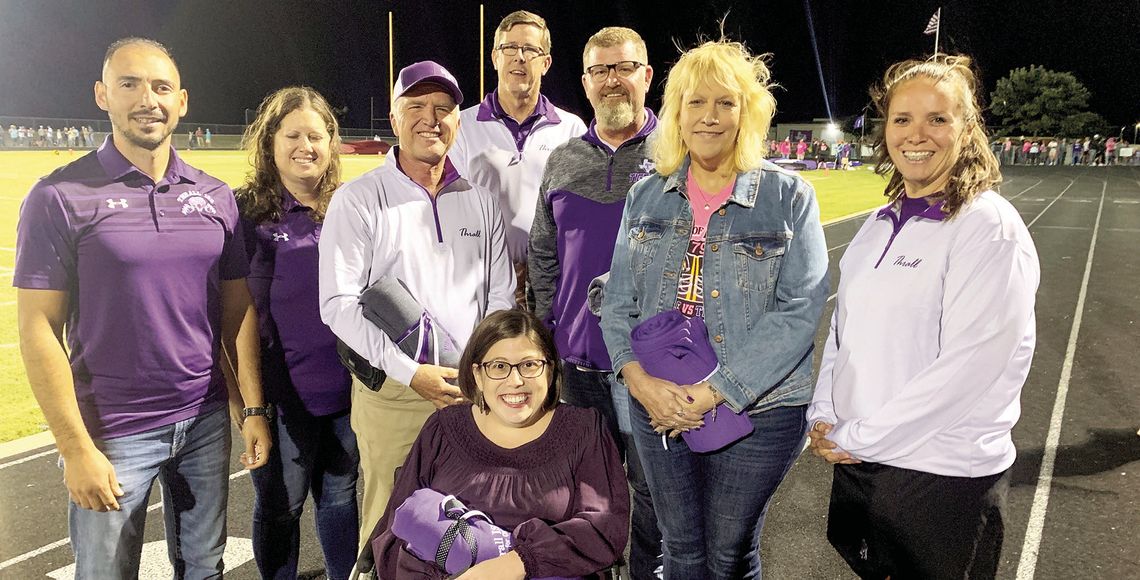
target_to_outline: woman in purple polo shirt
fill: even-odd
[[[420,560],[407,545],[409,540],[427,541],[423,529],[408,530],[402,538],[393,528],[395,512],[415,491],[426,488],[458,498],[468,508],[486,513],[495,525],[511,534],[510,541],[499,544],[499,556],[486,559],[456,577],[462,580],[579,577],[595,578],[621,556],[629,533],[629,489],[618,450],[596,410],[559,404],[561,364],[551,332],[533,314],[518,309],[492,313],[475,329],[459,363],[459,385],[465,397],[475,403],[442,408],[428,419],[401,468],[385,514],[376,527],[371,543],[380,579],[443,578],[445,573],[432,561]],[[468,549],[464,543],[456,541],[457,549]]]
[[[359,521],[356,494],[359,454],[349,418],[351,378],[337,357],[335,336],[320,319],[318,299],[318,241],[325,212],[340,180],[338,123],[324,97],[309,87],[287,87],[272,94],[261,104],[256,121],[248,128],[244,140],[254,170],[236,193],[251,264],[248,282],[259,314],[263,381],[266,399],[276,405],[275,439],[268,465],[252,473],[256,494],[253,527],[254,556],[263,578],[296,578],[299,547],[299,517],[311,489],[316,507],[316,525],[330,580],[347,578],[355,559]]]

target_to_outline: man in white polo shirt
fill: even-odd
[[[586,126],[578,116],[555,106],[540,92],[542,79],[552,64],[550,33],[543,18],[530,12],[520,10],[507,15],[496,28],[491,58],[498,75],[498,88],[486,95],[482,102],[461,112],[462,129],[449,155],[462,176],[498,195],[507,230],[507,244],[517,277],[516,301],[523,306],[528,238],[537,202],[539,186],[548,157],[555,147],[586,132]]]
[[[319,291],[322,319],[346,345],[388,375],[382,386],[374,391],[358,382],[354,387],[351,423],[357,435],[365,486],[361,517],[361,539],[366,540],[384,510],[394,482],[394,470],[401,465],[424,422],[435,409],[463,401],[460,389],[446,381],[457,378],[457,369],[419,362],[403,353],[385,333],[365,319],[359,295],[385,276],[399,279],[419,305],[431,315],[433,325],[455,341],[457,349],[463,349],[474,328],[488,312],[511,308],[515,283],[506,249],[503,219],[494,195],[462,178],[446,156],[459,128],[459,109],[463,97],[453,76],[439,64],[424,60],[402,69],[394,89],[390,118],[399,143],[389,151],[382,166],[341,187],[329,205],[320,242]]]

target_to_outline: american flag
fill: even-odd
[[[929,21],[924,31],[924,35],[932,35],[937,33],[939,29],[940,23],[940,15],[941,9],[939,8],[932,16]]]

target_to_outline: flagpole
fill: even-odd
[[[484,72],[485,68],[484,61],[485,50],[484,45],[484,6],[481,2],[479,9],[479,16],[480,20],[479,25],[479,91],[478,95],[480,99],[484,93]]]
[[[935,32],[935,41],[934,56],[937,56],[939,53],[939,42],[941,22],[941,7],[939,7],[937,12],[938,14],[938,20]]]

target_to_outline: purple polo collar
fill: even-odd
[[[480,121],[502,120],[507,119],[514,121],[502,108],[497,96],[497,91],[492,91],[480,102],[476,119]],[[559,124],[561,120],[555,108],[545,96],[540,94],[539,98],[534,111],[528,118],[518,125],[524,125],[533,122],[539,117],[543,117],[552,124]]]
[[[449,186],[461,177],[449,158],[445,156],[444,164],[444,171],[441,186],[439,192],[441,193]],[[388,156],[389,160],[393,162],[398,171],[412,182],[416,183],[402,168],[399,163],[398,146],[393,146],[389,152]]]
[[[946,217],[942,210],[945,201],[941,201],[929,206],[924,198],[910,198],[904,195],[898,203],[899,213],[897,216],[893,210],[896,206],[896,204],[891,204],[880,209],[877,213],[877,218],[889,217],[894,218],[902,216],[909,217],[915,216],[936,221],[943,221]]]
[[[104,142],[97,151],[97,158],[107,175],[116,182],[132,172],[146,175],[127,160],[113,143],[113,135],[108,134]],[[194,183],[193,179],[188,177],[187,167],[172,146],[170,156],[164,180],[170,183],[188,182]]]
[[[651,134],[655,130],[658,120],[652,110],[647,107],[645,108],[646,118],[646,122],[636,135],[632,137],[624,143],[635,143],[643,140]],[[591,122],[587,132],[581,136],[582,139],[597,146],[605,146],[608,150],[609,146],[597,135],[596,126],[597,122],[595,118]]]
[[[287,188],[280,184],[279,189],[282,201],[281,209],[283,215],[294,211],[308,211],[310,208],[299,202],[291,192]]]

